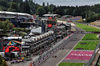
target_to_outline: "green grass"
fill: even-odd
[[[95,41],[91,40],[91,41],[84,40],[86,41],[81,41],[75,46],[74,50],[76,50],[78,48],[83,48],[83,50],[95,50],[96,46],[97,44],[98,46],[99,40]],[[82,44],[82,43],[86,43],[87,44]]]
[[[81,39],[84,40],[98,40],[100,39],[96,36],[99,34],[87,34]]]
[[[92,26],[80,24],[77,23],[77,27],[78,27],[86,31],[95,31],[99,32],[100,30],[100,29],[98,29]]]
[[[61,63],[57,66],[83,66],[84,63]]]

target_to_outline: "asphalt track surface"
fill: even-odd
[[[64,48],[62,51],[62,49],[55,53],[54,55],[58,56],[56,57],[58,58],[53,58],[52,56],[38,66],[58,66],[59,63],[63,61],[63,58],[67,56],[73,49],[80,40],[85,34],[76,34],[76,36],[74,37],[68,42],[66,44],[63,48]],[[75,27],[74,28],[78,30],[76,31],[85,31],[79,28]],[[77,38],[77,39],[76,40],[76,38]]]
[[[8,66],[29,66],[29,64],[33,61],[26,61],[18,63],[13,63],[12,65],[10,61],[6,61],[8,62]],[[57,43],[61,40],[63,39],[59,38],[56,43]],[[34,58],[34,57],[33,56],[33,58]]]
[[[57,58],[52,58],[52,56],[42,63],[41,62],[40,66],[56,66],[62,59],[62,57],[63,59],[65,55],[66,56],[78,42],[84,35],[85,34],[80,34],[76,35],[73,39],[72,37],[72,41],[71,39],[70,42],[66,43],[66,46],[62,47],[64,48],[64,50],[60,50],[53,55],[57,55]],[[11,66],[26,66],[32,61],[24,61],[26,62],[18,63],[11,64]],[[79,28],[75,27],[74,28],[78,30],[76,31],[85,31]],[[77,40],[75,39],[77,36]]]

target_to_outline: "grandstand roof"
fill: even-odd
[[[59,28],[57,29],[62,28],[60,29],[65,28],[65,26],[59,26],[56,28]]]
[[[17,37],[2,37],[5,39],[21,39],[23,38],[19,36]]]
[[[57,16],[57,14],[46,14],[42,15],[47,17],[48,16]]]
[[[70,15],[64,15],[63,17],[72,16]]]
[[[32,16],[30,14],[24,13],[12,12],[4,11],[0,11],[0,14],[7,14],[18,15],[28,16]]]

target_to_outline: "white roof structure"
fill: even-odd
[[[57,16],[57,14],[44,14],[43,16],[47,17],[50,16]]]
[[[35,28],[31,29],[31,33],[40,33],[41,34],[42,33],[41,29],[43,28],[39,27],[37,28]]]
[[[22,37],[4,37],[4,39],[22,39]]]
[[[54,33],[53,31],[48,31],[50,32],[47,32],[38,36],[34,37],[31,37],[31,41],[35,41],[41,39]]]
[[[44,17],[40,20],[45,21],[43,20],[48,20],[48,17]]]
[[[12,12],[4,11],[0,11],[0,14],[7,14],[18,15],[28,16],[32,16],[30,14],[24,13]]]
[[[59,26],[56,28],[59,28],[57,29],[62,28],[60,29],[65,28],[65,26]]]
[[[26,39],[22,39],[23,42],[27,42],[36,41],[48,36],[54,33],[54,31],[51,31],[47,32],[43,34],[36,36]]]
[[[70,15],[65,15],[62,17],[73,17]]]

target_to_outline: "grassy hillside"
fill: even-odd
[[[78,24],[78,22],[76,26],[86,31],[95,31],[99,32],[100,30],[100,29],[98,29],[92,26],[82,24]]]

